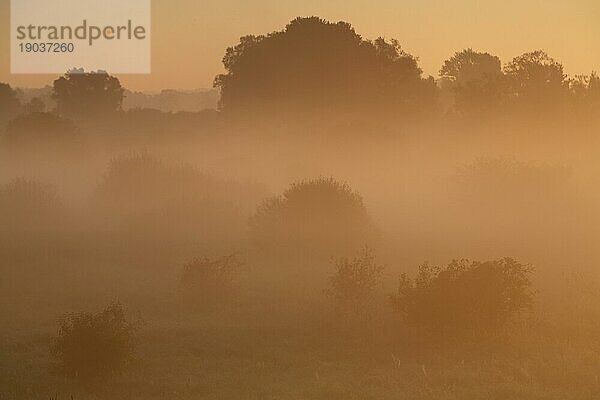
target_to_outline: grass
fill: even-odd
[[[475,347],[461,353],[466,357],[449,356],[449,352],[416,356],[397,345],[378,340],[363,343],[341,337],[308,322],[301,330],[292,322],[273,325],[273,320],[284,321],[276,316],[262,318],[252,317],[244,312],[219,310],[213,314],[189,315],[173,313],[170,317],[148,318],[139,332],[135,361],[109,384],[100,388],[82,388],[73,382],[60,377],[48,352],[54,326],[50,320],[40,324],[37,330],[3,331],[0,362],[0,390],[3,399],[42,399],[50,397],[92,399],[426,399],[578,399],[594,399],[599,397],[600,346],[574,340],[558,340],[539,332],[533,337],[505,344],[491,351]]]

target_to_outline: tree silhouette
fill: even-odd
[[[510,101],[526,110],[533,110],[556,108],[565,97],[566,91],[568,84],[561,64],[556,61],[543,51],[538,50],[529,53],[525,53],[515,58],[505,66],[504,70],[508,78],[508,82]]]
[[[76,69],[68,72],[63,76],[54,81],[52,97],[56,100],[59,114],[73,118],[82,119],[100,117],[104,117],[121,110],[124,92],[118,79],[103,71],[91,72],[87,73],[80,69]]]
[[[577,75],[569,80],[569,88],[573,104],[576,110],[583,110],[590,113],[594,113],[600,116],[600,78],[595,71],[588,75]]]
[[[501,97],[502,72],[500,59],[488,53],[477,52],[469,48],[457,53],[452,57],[445,61],[440,71],[440,76],[449,83],[449,87],[454,93],[456,110],[461,113],[480,113],[490,111],[499,104]]]
[[[18,113],[21,105],[17,95],[17,92],[11,88],[8,84],[4,83],[0,83],[0,124],[3,125]],[[1,129],[4,126],[0,126]]]
[[[398,112],[421,109],[432,105],[436,90],[433,78],[423,79],[415,57],[403,51],[397,41],[379,38],[374,41],[365,40],[355,32],[351,25],[345,22],[331,23],[316,17],[294,19],[283,30],[265,35],[242,37],[236,46],[228,48],[222,61],[227,73],[215,77],[214,86],[221,90],[220,108],[225,111],[242,112],[258,111],[276,114],[325,115],[359,111]]]

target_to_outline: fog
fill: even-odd
[[[226,52],[241,59],[215,81],[222,98],[217,108],[191,112],[186,100],[170,100],[168,112],[147,108],[150,94],[122,109],[123,91],[117,78],[105,73],[66,74],[53,83],[54,103],[35,104],[4,87],[0,155],[0,333],[2,337],[0,391],[6,399],[70,398],[274,398],[509,398],[582,399],[598,394],[599,277],[600,184],[599,175],[600,102],[598,77],[567,78],[558,62],[538,52],[524,54],[502,68],[492,55],[465,50],[454,58],[470,57],[470,74],[443,67],[439,78],[422,76],[416,58],[402,51],[397,42],[365,41],[355,53],[354,31],[345,25],[300,18],[283,31],[242,43]],[[104,321],[121,321],[120,310],[126,310],[127,329],[111,330],[116,342],[126,336],[127,344],[112,358],[103,357],[114,348],[94,333]],[[79,99],[61,91],[60,80],[75,86],[86,80],[103,80],[102,89]],[[305,55],[302,63],[288,48]]]

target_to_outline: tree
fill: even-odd
[[[502,77],[501,63],[499,58],[488,53],[477,52],[469,48],[460,52],[456,52],[453,57],[445,61],[440,71],[441,78],[449,82],[450,87],[454,94],[457,111],[464,114],[477,114],[490,111],[500,103],[502,88]]]
[[[562,64],[556,61],[543,51],[539,50],[525,53],[515,58],[505,66],[504,70],[508,80],[510,100],[520,107],[531,110],[550,109],[556,109],[565,97],[567,86],[566,76],[564,73]]]
[[[8,84],[4,83],[0,83],[0,125],[3,125],[12,118],[18,113],[21,106],[18,96],[16,91],[11,88]],[[4,126],[0,126],[1,129]]]
[[[342,252],[353,251],[367,243],[374,241],[374,228],[361,196],[352,190],[348,184],[329,178],[318,178],[294,183],[280,196],[270,198],[263,202],[251,219],[251,235],[260,249],[281,254],[289,251],[303,255],[318,254],[329,256]]]
[[[368,112],[388,112],[421,111],[432,106],[436,88],[432,78],[424,80],[416,58],[402,50],[398,42],[379,38],[374,41],[365,40],[355,32],[351,25],[345,22],[332,23],[315,17],[294,19],[283,30],[264,35],[242,37],[236,46],[228,48],[222,62],[227,72],[216,77],[213,85],[221,90],[220,108],[225,111],[238,112],[269,112],[273,114],[297,114],[305,117],[322,114]]]
[[[334,261],[335,272],[329,279],[329,286],[325,293],[333,300],[336,317],[343,322],[359,322],[363,323],[371,317],[375,307],[377,293],[383,286],[383,276],[384,266],[377,263],[373,249],[367,246],[363,249],[353,259],[339,258]]]
[[[597,73],[593,71],[590,75],[577,75],[573,78],[569,79],[569,87],[571,98],[576,109],[583,110],[593,113],[600,114],[600,77],[598,77]]]
[[[104,117],[121,110],[124,92],[119,80],[104,71],[90,72],[86,73],[81,69],[76,69],[68,72],[63,76],[54,81],[52,98],[56,100],[59,114],[78,119],[82,119],[100,117]]]
[[[481,333],[493,334],[512,318],[533,304],[533,295],[530,278],[534,268],[510,258],[504,258],[499,260],[483,262],[464,260],[454,260],[449,265],[442,267],[425,264],[421,265],[413,282],[406,275],[402,275],[397,293],[392,296],[392,305],[406,323],[426,329],[431,333],[447,337],[466,334]]]
[[[91,313],[87,312],[68,314],[61,319],[57,337],[54,342],[52,350],[65,374],[87,384],[105,380],[120,372],[132,358],[134,345],[133,340],[134,326],[127,318],[126,310],[122,304],[114,302],[99,313]]]

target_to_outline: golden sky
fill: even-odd
[[[247,34],[260,34],[283,28],[288,21],[298,16],[316,15],[332,21],[344,20],[350,22],[363,37],[372,39],[381,36],[398,39],[406,50],[419,57],[424,73],[436,76],[441,64],[456,51],[469,47],[490,52],[499,56],[505,62],[522,53],[534,49],[544,49],[552,56],[563,63],[568,74],[581,74],[600,69],[600,0],[507,0],[503,1],[481,0],[416,0],[410,1],[392,0],[164,0],[152,0],[153,13],[152,30],[152,75],[118,75],[123,84],[131,89],[192,88],[210,87],[214,76],[222,71],[221,59],[227,46],[237,43],[240,36]],[[0,0],[0,81],[16,86],[43,86],[56,77],[45,75],[11,75],[9,61],[9,0]]]

